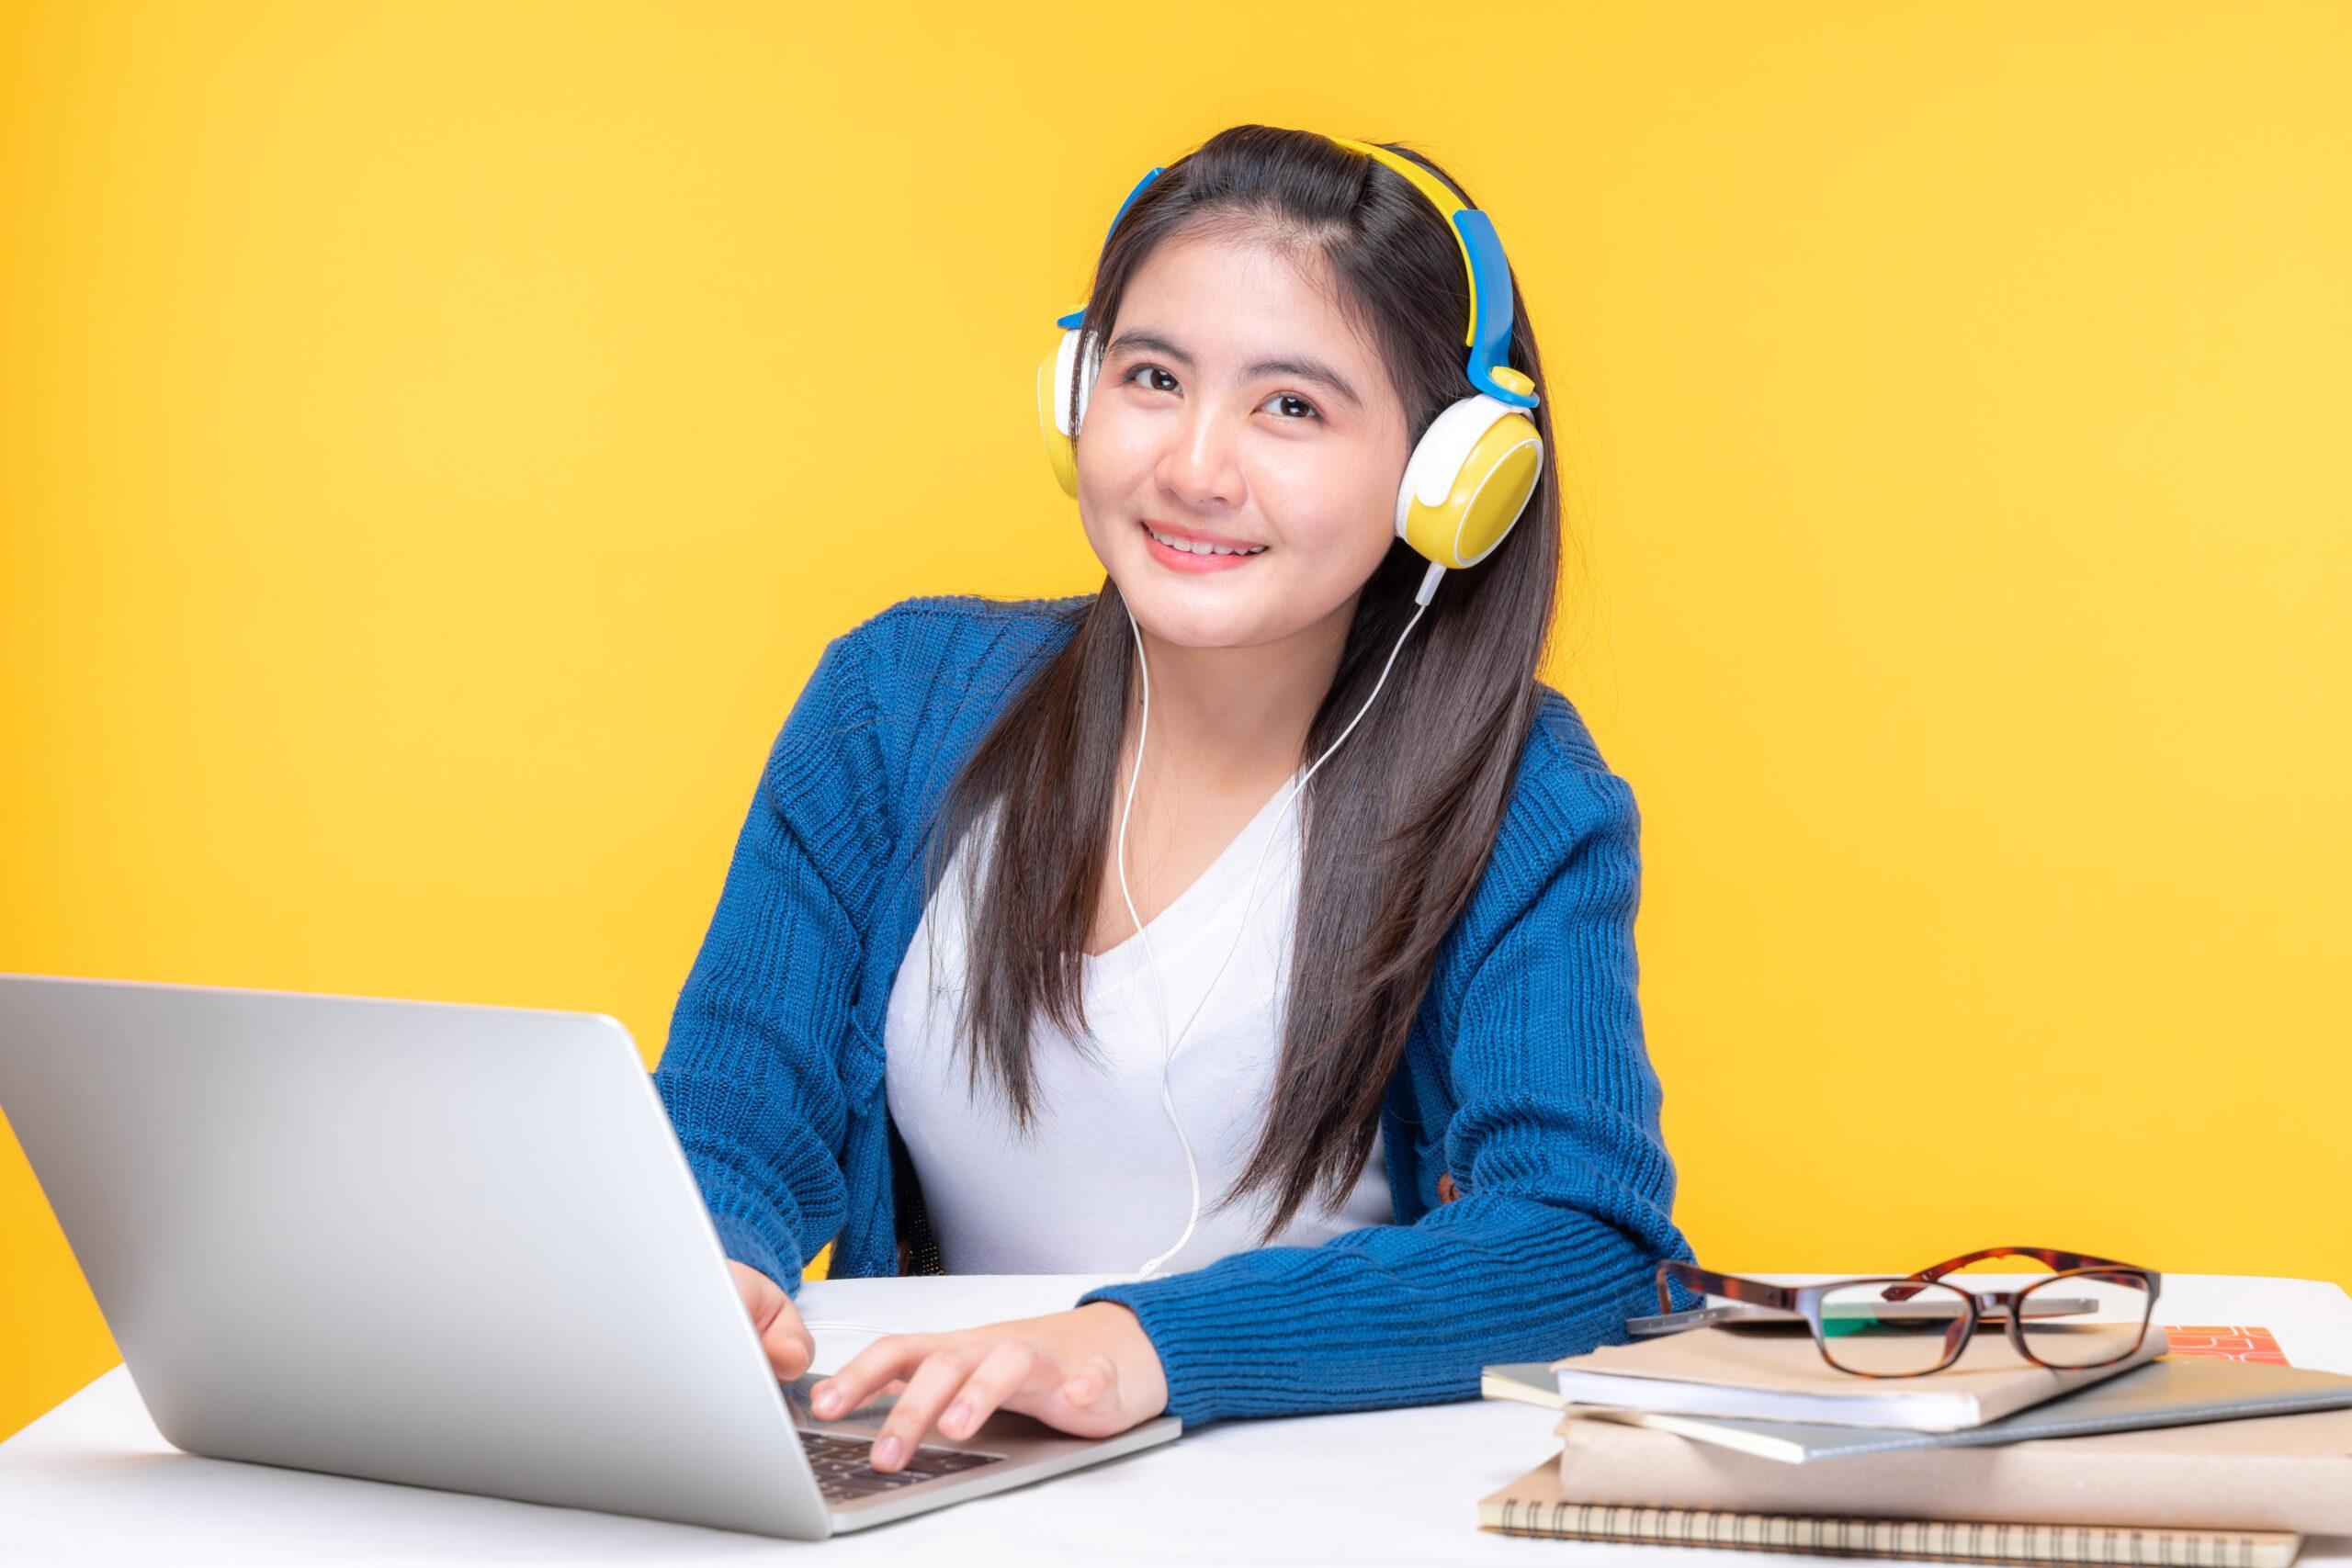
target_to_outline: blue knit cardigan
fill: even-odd
[[[1557,1358],[1623,1339],[1627,1316],[1653,1310],[1656,1263],[1691,1253],[1670,1216],[1676,1176],[1660,1132],[1661,1088],[1647,1057],[1637,999],[1638,813],[1629,786],[1607,769],[1572,705],[1546,684],[1488,867],[1444,942],[1381,1114],[1395,1223],[1351,1230],[1316,1247],[1258,1247],[1196,1269],[1090,1290],[1072,1304],[1114,1300],[1133,1310],[1164,1364],[1170,1411],[1188,1427],[1214,1419],[1395,1406],[1477,1397],[1483,1365]],[[655,1082],[728,1254],[798,1292],[804,1263],[830,1240],[838,1278],[898,1273],[898,1224],[883,1051],[886,1003],[923,908],[920,834],[957,771],[1024,678],[1072,636],[1089,596],[1016,602],[956,594],[904,600],[831,640],[775,742],[734,850],[711,925],[682,988]],[[1439,1179],[1450,1173],[1457,1196],[1441,1202]]]

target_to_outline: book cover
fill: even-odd
[[[1550,1364],[1564,1403],[1786,1421],[1810,1421],[1935,1431],[1973,1427],[2113,1376],[2153,1359],[2166,1349],[2164,1332],[2152,1325],[2130,1356],[2110,1365],[2055,1370],[2025,1360],[2001,1335],[1978,1332],[1952,1366],[1920,1378],[1872,1378],[1855,1375],[1830,1366],[1811,1337],[1712,1326],[1668,1337],[1608,1346]],[[2112,1338],[2118,1349],[2138,1333],[2138,1325],[2083,1325],[2082,1333]],[[2099,1347],[2085,1346],[2084,1359],[2096,1359]]]

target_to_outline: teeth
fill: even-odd
[[[1204,542],[1183,541],[1162,535],[1146,525],[1147,531],[1153,538],[1171,549],[1199,555],[1254,555],[1262,552],[1267,547],[1238,548],[1210,545]]]

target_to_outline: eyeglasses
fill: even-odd
[[[1711,1271],[1675,1259],[1660,1263],[1655,1279],[1662,1314],[1672,1313],[1671,1281],[1730,1300],[1790,1312],[1805,1320],[1826,1361],[1838,1371],[1883,1379],[1918,1376],[1943,1370],[1957,1361],[1980,1322],[1988,1315],[2005,1317],[2007,1338],[2026,1360],[2057,1371],[2112,1365],[2135,1354],[2144,1338],[2162,1279],[2156,1271],[2107,1258],[2039,1247],[2004,1247],[1965,1254],[1905,1277],[1858,1278],[1793,1287]],[[1943,1276],[1973,1263],[2007,1257],[2038,1259],[2054,1272],[2016,1291],[1973,1292],[1942,1280]]]

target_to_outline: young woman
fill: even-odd
[[[1476,424],[1521,416],[1549,443],[1540,355],[1482,215],[1419,154],[1263,126],[1229,129],[1137,187],[1114,222],[1053,391],[1074,437],[1055,456],[1107,578],[1097,592],[1063,600],[908,599],[831,641],[774,747],[655,1077],[778,1376],[805,1372],[814,1344],[794,1303],[805,1260],[831,1240],[833,1275],[1036,1271],[1122,1277],[1047,1316],[875,1341],[816,1390],[820,1416],[903,1388],[872,1462],[894,1470],[932,1430],[960,1438],[1001,1406],[1083,1435],[1108,1435],[1169,1410],[1185,1422],[1475,1398],[1482,1365],[1559,1357],[1623,1338],[1625,1317],[1652,1309],[1656,1264],[1691,1254],[1670,1217],[1675,1181],[1637,1005],[1638,811],[1565,696],[1539,681],[1562,553],[1556,480],[1531,436],[1502,540],[1452,572],[1423,516],[1400,538],[1399,486],[1442,412],[1477,394]]]

